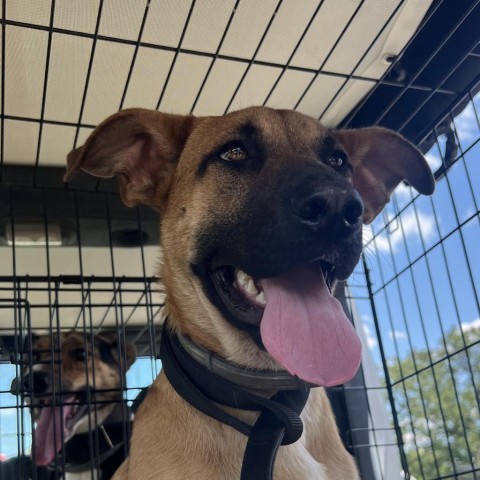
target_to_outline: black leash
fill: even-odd
[[[241,480],[272,480],[273,468],[279,445],[292,444],[301,437],[303,430],[300,414],[308,398],[310,389],[281,391],[269,399],[255,394],[237,385],[226,380],[194,360],[180,343],[177,337],[164,328],[161,340],[161,356],[163,369],[169,381],[178,394],[193,406],[205,414],[235,429],[248,437],[247,445],[244,456],[241,475]],[[253,427],[228,414],[213,402],[227,406],[245,410],[262,412]]]

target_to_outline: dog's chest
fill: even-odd
[[[65,475],[65,480],[98,480],[99,476],[97,470],[93,470],[93,473],[90,469],[82,472],[66,472]]]
[[[276,460],[274,475],[274,480],[289,480],[293,478],[300,478],[304,480],[330,480],[326,473],[325,467],[313,458],[306,448],[302,440],[299,440],[296,444],[280,447]]]

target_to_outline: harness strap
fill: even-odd
[[[308,398],[310,389],[282,391],[276,394],[270,399],[255,394],[217,375],[191,357],[178,340],[177,336],[164,329],[161,340],[161,356],[163,369],[169,381],[178,394],[194,407],[209,416],[235,429],[249,438],[247,444],[243,462],[241,480],[268,480],[272,478],[274,461],[280,444],[285,445],[293,443],[301,437],[303,430],[303,424],[299,416]],[[262,412],[253,427],[229,414],[215,403],[239,409]]]
[[[105,424],[94,430],[89,432],[74,435],[65,445],[63,451],[65,470],[71,472],[75,472],[84,471],[90,469],[93,461],[90,454],[89,444],[94,438],[98,449],[98,455],[97,460],[100,465],[113,455],[121,448],[125,447],[124,430],[124,425],[122,421],[113,423]]]
[[[248,440],[242,467],[241,480],[268,480],[272,479],[274,463],[280,444],[287,445],[295,442],[301,436],[303,429],[303,425],[300,416],[299,416],[305,405],[308,398],[308,392],[300,391],[283,391],[276,394],[271,400],[278,402],[285,407],[285,412],[293,426],[292,430],[300,433],[297,438],[289,437],[290,432],[285,428],[285,424],[283,424],[268,411],[264,411],[259,417]]]

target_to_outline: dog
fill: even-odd
[[[117,340],[106,336],[82,334],[76,331],[51,336],[33,336],[31,344],[33,359],[25,358],[22,362],[24,366],[22,377],[13,380],[10,391],[14,394],[23,394],[36,426],[33,435],[32,457],[37,469],[47,467],[52,470],[65,468],[66,479],[82,478],[82,472],[90,478],[92,466],[100,468],[102,480],[110,478],[126,456],[127,447],[124,440],[124,425],[131,415],[124,403],[121,387],[125,384],[125,374],[136,358],[135,347],[128,343],[120,350]],[[63,457],[56,457],[61,451]],[[96,457],[92,460],[90,452]]]
[[[148,204],[160,213],[162,258],[160,276],[166,292],[167,320],[163,337],[181,341],[175,351],[189,352],[190,363],[223,376],[229,388],[210,389],[215,399],[202,410],[204,379],[197,381],[196,392],[188,401],[177,374],[166,374],[168,351],[161,353],[164,368],[151,387],[136,416],[129,455],[113,479],[227,480],[267,478],[254,472],[244,477],[248,430],[261,418],[260,412],[227,404],[219,406],[217,395],[228,395],[229,389],[254,379],[244,395],[259,391],[258,401],[273,400],[282,389],[275,378],[283,375],[290,386],[299,380],[302,387],[339,385],[352,378],[360,365],[361,347],[352,325],[329,290],[352,273],[362,251],[362,224],[370,224],[386,204],[396,186],[404,180],[423,194],[433,194],[434,178],[423,155],[401,135],[380,127],[351,130],[327,129],[316,120],[294,111],[252,107],[222,116],[199,117],[175,115],[142,109],[124,110],[108,118],[93,131],[84,145],[69,153],[64,181],[68,182],[79,169],[98,177],[117,177],[122,201],[128,206]],[[273,479],[358,480],[357,465],[342,445],[325,391],[322,387],[312,389],[301,414],[304,428],[299,439],[279,448],[273,471]],[[228,413],[236,429],[204,412],[214,408],[220,418]],[[262,453],[254,461],[263,462]]]

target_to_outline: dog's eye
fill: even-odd
[[[32,350],[32,363],[39,363],[41,360],[41,354],[37,351]],[[25,364],[28,364],[28,360],[27,361],[26,359]]]
[[[346,161],[346,155],[343,151],[337,150],[332,153],[329,158],[329,163],[332,167],[337,168],[343,167]]]
[[[245,160],[247,158],[247,154],[245,150],[241,145],[237,144],[233,144],[224,149],[220,154],[219,157],[223,160],[231,162],[236,162]]]
[[[72,351],[72,356],[75,360],[80,361],[85,361],[87,358],[87,354],[85,349],[83,348],[77,348]]]

